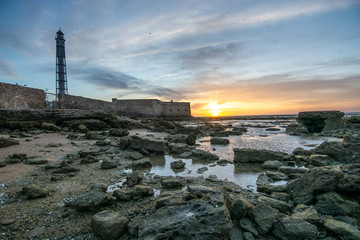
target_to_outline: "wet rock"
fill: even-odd
[[[183,169],[185,166],[186,165],[185,162],[181,161],[183,160],[180,160],[172,162],[171,161],[170,165],[172,169]]]
[[[113,240],[117,239],[126,232],[127,226],[127,225],[129,221],[125,216],[121,215],[117,212],[116,212],[109,210],[105,210],[94,215],[91,220],[91,227],[96,234],[100,236],[101,239],[108,240]]]
[[[103,169],[108,169],[117,168],[117,163],[107,159],[106,159],[102,161],[100,168]]]
[[[192,154],[191,152],[185,152],[179,155],[180,158],[185,158],[186,159],[191,158]]]
[[[243,233],[243,231],[238,228],[234,227],[232,229],[231,228],[229,233],[230,237],[230,240],[244,240]]]
[[[48,160],[40,158],[32,158],[34,159],[29,159],[23,162],[26,164],[33,165],[40,165],[47,164],[48,162]]]
[[[86,133],[90,131],[85,125],[81,124],[79,124],[77,128],[81,133]]]
[[[167,179],[162,179],[161,181],[161,185],[163,189],[171,189],[180,188],[184,185],[179,180],[172,178],[165,178]]]
[[[243,133],[247,132],[247,129],[244,127],[233,127],[231,131],[228,131],[229,135],[243,135]]]
[[[117,200],[122,201],[130,201],[132,198],[132,193],[131,189],[127,189],[121,188],[123,189],[117,189],[113,192],[113,196],[115,196]]]
[[[340,166],[340,170],[344,173],[344,175],[339,181],[337,188],[338,191],[347,192],[351,193],[352,194],[360,193],[360,164],[351,164],[347,165],[344,165]]]
[[[142,198],[145,197],[153,196],[154,195],[154,191],[152,187],[141,185],[136,185],[133,190],[133,199],[137,200]]]
[[[309,171],[309,170],[305,168],[291,167],[285,166],[281,166],[278,170],[283,173],[289,174],[294,173],[305,173]]]
[[[138,138],[140,139],[132,139],[130,143],[130,148],[134,149],[135,150],[139,150],[144,149],[150,152],[154,153],[161,154],[165,152],[165,142],[163,141],[158,141],[146,139]]]
[[[229,139],[216,137],[212,137],[210,141],[211,144],[222,145],[228,145],[230,143]]]
[[[267,176],[270,178],[274,180],[284,180],[288,178],[286,174],[284,173],[271,171],[267,171],[266,173],[266,177]]]
[[[264,129],[267,131],[273,132],[277,132],[281,130],[281,129],[273,127],[269,128]]]
[[[192,156],[198,159],[199,160],[210,162],[214,161],[219,160],[219,157],[216,155],[206,151],[199,149],[194,149],[192,152]]]
[[[349,224],[339,221],[329,218],[324,221],[324,225],[329,231],[333,232],[338,235],[341,239],[348,240],[360,239],[360,230],[355,227]]]
[[[183,143],[174,143],[169,145],[170,151],[173,154],[180,154],[185,152],[188,151],[188,147],[187,144]]]
[[[22,188],[21,193],[26,199],[33,199],[37,198],[46,197],[48,195],[48,191],[45,189],[38,186],[26,186]]]
[[[90,131],[85,134],[85,138],[91,140],[96,140],[100,139],[99,133],[96,131]]]
[[[138,169],[147,168],[151,168],[152,165],[149,158],[145,158],[135,161],[133,161],[131,167],[132,165],[132,169]]]
[[[124,129],[119,129],[113,128],[109,130],[109,134],[110,136],[114,136],[121,137],[128,136],[129,134],[128,130]]]
[[[261,202],[264,202],[268,204],[272,207],[278,210],[283,213],[285,213],[291,210],[292,206],[288,203],[284,201],[278,200],[270,197],[262,196],[261,196],[257,199]]]
[[[144,177],[143,173],[136,171],[131,173],[126,176],[126,184],[130,187],[132,187],[140,183]]]
[[[260,202],[259,204],[252,209],[250,213],[251,215],[258,227],[256,228],[258,229],[260,234],[265,234],[269,232],[273,227],[273,225],[281,216],[280,212],[276,209],[273,208],[268,204],[264,202]]]
[[[286,133],[290,135],[293,135],[298,136],[304,134],[308,134],[309,132],[307,128],[302,124],[293,123],[293,124],[288,125],[286,129]]]
[[[281,219],[274,225],[274,229],[273,234],[277,237],[282,240],[304,239],[317,239],[317,227],[314,225],[303,220],[304,219],[290,217],[286,217],[286,218]]]
[[[127,227],[130,234],[135,237],[139,237],[138,236],[139,227],[142,227],[144,224],[145,218],[142,216],[138,216],[134,218],[132,218]]]
[[[263,163],[269,160],[277,161],[281,161],[283,157],[283,156],[287,155],[284,153],[265,150],[260,150],[244,148],[245,149],[234,148],[233,150],[235,155],[234,158],[234,163]]]
[[[218,193],[220,192],[210,187],[204,186],[202,185],[192,184],[188,186],[189,193],[190,192],[196,194],[198,193],[203,194],[214,193]]]
[[[158,199],[155,203],[155,209],[158,209],[164,207],[170,206],[174,206],[183,204],[183,200],[177,197],[169,196],[167,197],[163,197]]]
[[[344,115],[344,113],[339,111],[314,111],[310,112],[302,112],[298,113],[297,121],[304,126],[305,126],[309,133],[330,132],[330,131],[338,129],[343,127],[343,123],[341,119]]]
[[[262,164],[262,168],[266,169],[270,169],[277,170],[279,167],[284,166],[284,163],[283,163],[279,161],[266,161]]]
[[[240,228],[246,232],[249,232],[256,236],[259,236],[259,234],[254,225],[252,221],[248,218],[242,218],[241,220],[240,218],[239,224]]]
[[[98,190],[99,189],[94,189],[80,195],[74,198],[73,201],[66,202],[67,205],[74,208],[79,211],[95,211],[105,204],[109,201],[109,198],[106,193],[103,192]]]
[[[228,198],[227,196],[227,207],[229,210],[231,217],[236,220],[246,217],[253,207],[254,207],[252,203],[247,199],[241,196],[238,196],[230,194]]]
[[[0,148],[3,148],[15,145],[19,145],[19,141],[18,141],[14,139],[7,138],[1,137],[0,140]]]
[[[319,220],[320,222],[320,217],[314,206],[311,205],[309,206],[302,204],[300,204],[295,208],[291,217],[295,218],[299,218],[304,220],[313,224],[318,224]]]
[[[332,215],[350,215],[356,212],[360,209],[358,204],[359,203],[346,200],[343,199],[340,195],[335,192],[330,192],[322,194],[316,196],[317,202],[315,205],[316,210],[321,214]]]
[[[198,169],[197,168],[197,173],[202,174],[206,171],[208,171],[208,168],[206,167],[202,167]]]
[[[326,155],[316,154],[312,154],[312,156],[311,154],[309,158],[309,162],[311,165],[318,166],[325,166],[329,165],[330,161],[329,162],[329,157]]]
[[[195,145],[196,143],[196,138],[197,138],[195,134],[189,134],[186,138],[186,144],[189,145]]]
[[[311,203],[314,199],[314,192],[316,191],[329,192],[334,190],[340,180],[344,175],[344,173],[338,169],[334,168],[326,167],[320,167],[318,168],[313,168],[308,172],[304,174],[301,178],[294,180],[290,182],[286,185],[286,189],[293,199],[295,205],[302,204],[307,204]]]
[[[61,129],[61,128],[52,123],[44,122],[42,123],[41,124],[41,129],[43,129],[53,131],[60,131]]]
[[[186,141],[186,140],[188,136],[189,135],[181,134],[176,134],[174,135],[170,135],[165,138],[165,140],[166,140],[171,143],[182,143],[187,144]]]
[[[117,141],[118,147],[123,150],[128,148],[130,145],[130,137],[120,137],[122,138],[118,138]]]
[[[243,237],[244,235],[244,240],[255,240],[255,239],[252,233],[248,232],[244,232]]]
[[[288,193],[284,192],[272,192],[270,195],[270,197],[276,199],[287,202],[290,200],[290,195]]]

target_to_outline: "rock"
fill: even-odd
[[[139,138],[141,139],[132,139],[130,142],[130,148],[134,149],[135,150],[139,150],[144,149],[150,152],[154,153],[161,154],[165,152],[165,142],[163,141],[158,141],[146,139]]]
[[[180,158],[186,158],[184,159],[191,158],[192,154],[191,152],[185,152],[179,155]]]
[[[231,217],[236,220],[243,218],[245,218],[254,206],[253,205],[250,201],[245,198],[241,196],[230,195],[228,199],[227,200],[227,207],[229,210]]]
[[[109,201],[107,194],[97,189],[93,189],[74,198],[73,201],[67,202],[66,203],[67,205],[72,207],[79,211],[95,211],[105,204]]]
[[[266,173],[266,177],[267,176],[270,178],[274,180],[284,180],[288,178],[286,174],[284,173],[271,171],[267,171]]]
[[[234,227],[232,229],[231,228],[229,233],[230,235],[230,240],[244,240],[243,233],[243,231],[238,228]]]
[[[122,138],[118,138],[117,141],[118,147],[123,150],[128,148],[130,145],[130,138],[128,137],[120,137]]]
[[[22,188],[21,193],[21,194],[25,196],[26,199],[33,199],[37,198],[46,197],[48,195],[48,191],[45,189],[38,186],[26,186]]]
[[[210,141],[211,144],[224,145],[228,145],[230,143],[229,139],[216,137],[212,137]]]
[[[260,202],[259,204],[252,209],[250,213],[256,224],[257,224],[258,228],[260,234],[266,234],[272,229],[273,225],[281,216],[280,212],[276,209],[273,208],[268,204],[264,202]]]
[[[233,150],[235,155],[234,156],[234,163],[263,163],[269,160],[274,160],[281,161],[284,155],[287,155],[284,153],[265,150],[260,150],[244,148],[245,149],[234,148]]]
[[[61,129],[61,128],[52,123],[43,122],[42,124],[41,122],[41,129],[43,129],[53,131],[60,131]]]
[[[144,177],[143,173],[136,171],[131,173],[126,176],[126,184],[130,187],[132,187],[140,183]]]
[[[240,228],[246,232],[249,232],[256,236],[259,236],[259,234],[254,225],[252,221],[248,218],[242,218],[241,220],[240,218],[239,224]]]
[[[318,224],[320,220],[320,217],[314,206],[308,206],[303,204],[299,204],[294,210],[292,215],[290,216],[293,218],[299,218],[304,220],[313,224]]]
[[[286,131],[287,134],[292,135],[298,136],[304,134],[308,134],[309,132],[307,128],[302,124],[293,123],[295,124],[291,124],[287,126]]]
[[[266,161],[262,164],[262,168],[267,169],[277,170],[279,167],[284,166],[284,163],[283,163],[279,161]]]
[[[278,170],[283,173],[289,174],[294,173],[305,173],[309,171],[308,169],[304,168],[295,167],[281,166]]]
[[[169,189],[180,188],[184,185],[179,180],[172,178],[165,178],[167,179],[162,179],[161,181],[161,185],[163,189]]]
[[[360,239],[360,231],[355,227],[346,223],[329,218],[324,221],[324,227],[338,235],[341,238],[339,239],[347,240],[351,240]]]
[[[127,228],[127,225],[129,221],[125,216],[121,215],[117,212],[116,212],[109,210],[105,210],[94,215],[91,220],[91,227],[96,234],[100,236],[101,239],[108,240],[115,240],[117,239],[125,233]]]
[[[206,151],[199,149],[195,149],[193,150],[192,151],[192,155],[193,157],[198,159],[199,160],[210,162],[214,161],[219,160],[219,157],[216,155]]]
[[[138,216],[136,217],[131,219],[131,222],[129,223],[127,227],[130,234],[135,237],[139,237],[138,236],[139,227],[142,227],[144,224],[145,218],[142,216]]]
[[[255,238],[254,238],[252,233],[248,232],[244,232],[244,234],[243,235],[245,240],[255,240]]]
[[[16,219],[14,218],[9,218],[5,219],[2,219],[1,222],[2,225],[9,225],[16,222]]]
[[[85,125],[81,124],[79,124],[77,128],[80,132],[85,133],[89,132],[90,131]]]
[[[297,121],[301,124],[305,126],[309,133],[329,132],[343,127],[343,123],[341,119],[344,115],[344,113],[339,111],[313,111],[309,112],[302,112],[298,113]]]
[[[106,159],[102,161],[100,168],[103,169],[108,169],[117,168],[117,163],[107,159]]]
[[[90,131],[85,134],[85,138],[91,140],[96,140],[100,139],[100,137],[97,131]]]
[[[10,155],[6,158],[4,162],[6,163],[4,164],[15,164],[20,163],[27,160],[28,159],[26,154],[13,154],[11,155]]]
[[[38,237],[44,233],[45,233],[46,230],[44,226],[39,226],[41,227],[38,227],[32,230],[31,231],[29,234],[29,238],[32,239],[36,237]]]
[[[340,195],[335,192],[326,192],[328,193],[321,194],[316,196],[317,202],[315,205],[316,210],[321,214],[330,215],[350,215],[356,212],[360,209],[358,203],[346,200],[343,199]]]
[[[82,150],[78,151],[78,153],[80,157],[93,156],[99,155],[99,151],[97,150]]]
[[[197,168],[197,173],[202,174],[209,169],[206,167],[202,167],[198,169]]]
[[[291,210],[292,206],[288,203],[284,201],[278,200],[270,197],[262,196],[261,196],[257,199],[261,202],[264,202],[268,204],[272,207],[278,210],[283,213],[285,213]]]
[[[277,237],[282,240],[304,239],[317,239],[317,227],[314,225],[303,220],[304,219],[290,217],[286,217],[286,218],[281,219],[275,223],[274,228],[273,234]]]
[[[270,196],[272,198],[287,202],[290,200],[290,195],[288,193],[284,192],[272,192]]]
[[[183,204],[183,200],[177,197],[170,196],[168,197],[163,197],[158,199],[155,203],[155,209],[158,209],[162,207],[173,206],[179,205]]]
[[[76,172],[80,171],[80,169],[70,166],[63,166],[65,167],[61,167],[53,170],[52,172],[55,173],[67,173]]]
[[[213,189],[213,188],[205,186],[194,184],[192,184],[188,186],[188,189],[190,193],[198,194],[196,193],[205,194],[211,193],[213,194],[218,193],[218,191]]]
[[[185,162],[181,161],[183,160],[180,160],[172,162],[171,161],[170,165],[172,169],[183,169],[185,166],[186,165]]]
[[[311,154],[309,158],[309,162],[311,165],[318,166],[325,166],[329,165],[330,161],[329,163],[329,157],[326,155],[316,154],[312,154],[312,156]]]
[[[48,160],[40,158],[32,158],[34,159],[29,159],[23,162],[26,164],[33,165],[40,165],[47,164],[48,162]]]
[[[191,134],[187,136],[186,139],[186,144],[189,145],[195,145],[196,143],[196,138],[197,138],[195,134]]]
[[[293,199],[295,205],[301,204],[309,204],[314,199],[314,195],[313,195],[315,191],[328,192],[335,190],[339,181],[344,175],[344,173],[338,169],[334,168],[326,167],[320,167],[318,168],[313,168],[308,172],[304,174],[301,178],[294,180],[290,182],[286,185],[286,189]]]
[[[93,156],[89,155],[85,156],[85,157],[81,159],[80,164],[87,164],[91,163],[98,162],[98,159]]]
[[[132,169],[135,169],[150,168],[152,167],[152,165],[149,158],[145,158],[135,161],[132,162]]]
[[[115,196],[117,200],[122,201],[130,201],[132,198],[132,193],[131,189],[117,189],[113,192],[113,196]]]
[[[121,137],[128,136],[129,134],[128,130],[124,129],[119,129],[113,128],[109,130],[109,134],[110,136],[114,136]]]
[[[269,128],[264,129],[267,131],[274,132],[276,132],[281,130],[281,129],[273,127]]]
[[[15,145],[19,145],[19,141],[13,139],[1,137],[0,140],[0,148],[3,148]]]
[[[142,198],[145,197],[152,196],[154,195],[154,191],[151,187],[143,185],[135,185],[134,189],[133,190],[133,199],[137,200]]]
[[[174,143],[169,145],[170,151],[173,154],[180,154],[185,152],[188,151],[188,147],[187,144],[183,143]]]
[[[351,194],[360,194],[360,165],[358,164],[350,164],[348,165],[344,165],[340,166],[341,171],[345,174],[344,175],[339,181],[337,188],[337,190],[343,192],[347,192]]]
[[[224,199],[222,193],[218,192],[211,195],[212,202],[209,202],[198,199],[194,199],[186,202],[186,204],[171,206],[165,206],[158,209],[153,213],[145,216],[145,224],[139,227],[138,236],[141,239],[196,239],[200,240],[211,239],[229,239],[229,232],[232,227],[231,221],[224,203]]]

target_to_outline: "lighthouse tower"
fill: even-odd
[[[64,34],[60,29],[56,34],[55,41],[56,39],[56,98],[57,100],[61,100],[61,96],[68,93],[67,77],[66,68],[65,47],[65,41]]]

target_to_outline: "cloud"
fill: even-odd
[[[10,77],[19,78],[20,78],[20,74],[17,73],[14,69],[14,68],[10,62],[3,60],[0,59],[0,72],[1,72],[5,75]]]

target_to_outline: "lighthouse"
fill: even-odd
[[[67,94],[68,94],[67,77],[66,68],[65,47],[65,41],[64,34],[60,29],[56,34],[55,41],[56,39],[56,100],[60,100],[62,95]]]

